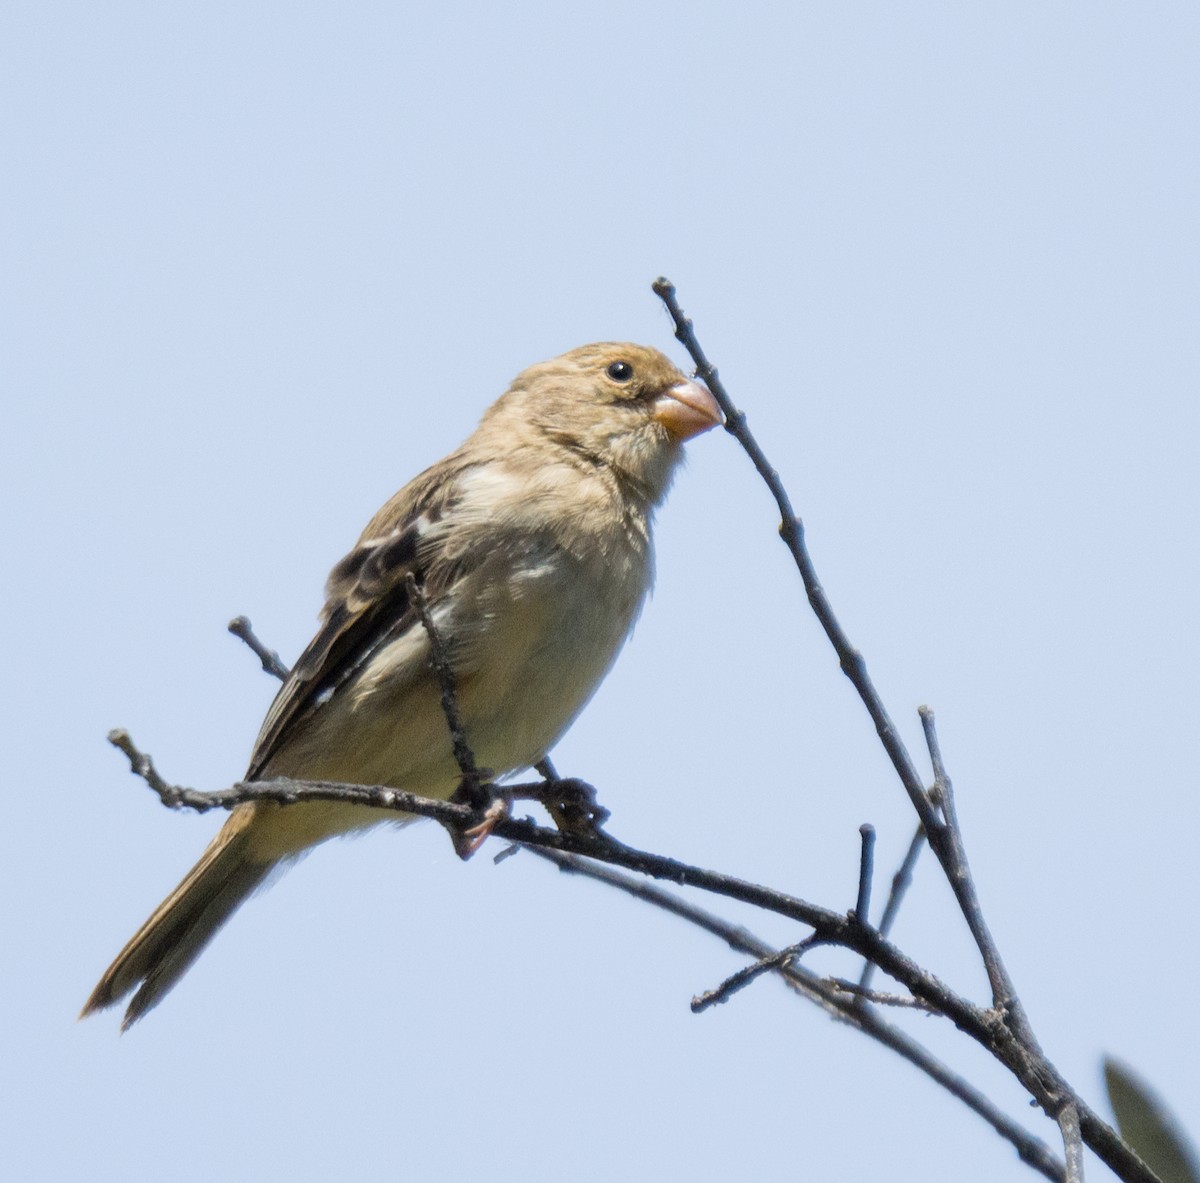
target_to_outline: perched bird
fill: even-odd
[[[409,575],[415,576],[453,672],[463,732],[479,766],[495,777],[539,762],[561,736],[602,681],[636,620],[653,579],[651,520],[681,458],[682,442],[722,421],[714,396],[653,349],[624,342],[584,346],[525,370],[489,409],[464,445],[411,481],[383,506],[329,577],[321,627],[283,684],[263,723],[245,779],[295,778],[393,786],[431,797],[448,798],[460,783],[426,629],[409,597]],[[259,804],[237,806],[192,870],[146,921],[106,971],[82,1010],[84,1015],[115,1004],[136,987],[122,1026],[130,1026],[165,996],[231,914],[281,864],[319,842],[397,816],[341,803]]]

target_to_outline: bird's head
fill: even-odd
[[[593,463],[610,466],[618,475],[644,490],[649,500],[656,502],[665,493],[684,441],[723,422],[721,412],[712,394],[701,384],[685,376],[665,355],[653,348],[636,344],[607,342],[583,346],[523,371],[514,381],[508,392],[489,410],[487,418],[518,416],[536,431]]]

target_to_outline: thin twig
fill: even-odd
[[[994,1130],[1013,1145],[1021,1160],[1055,1183],[1063,1182],[1063,1167],[1049,1147],[1000,1110],[985,1094],[952,1070],[908,1034],[871,1011],[860,1011],[854,1003],[828,988],[823,980],[800,964],[779,966],[775,971],[795,993],[820,1007],[831,1017],[850,1026],[899,1054],[988,1123]],[[599,881],[680,918],[724,941],[734,952],[762,959],[771,957],[775,951],[744,926],[736,925],[645,879],[629,875],[613,867],[563,852],[531,848],[529,852],[555,864],[561,871]]]
[[[1020,1040],[1032,1050],[1041,1050],[994,940],[986,923],[970,871],[957,815],[952,784],[944,766],[933,709],[922,705],[919,712],[935,778],[934,788],[946,822],[931,839],[931,845],[945,849],[943,862],[964,916],[982,958],[992,991],[993,1005],[1005,1016]]]
[[[961,840],[941,842],[942,831],[951,827],[952,803],[944,825],[936,812],[910,756],[868,672],[863,655],[854,646],[835,615],[809,555],[802,522],[796,514],[779,475],[748,428],[745,415],[734,404],[698,342],[692,321],[683,313],[672,282],[660,276],[652,286],[669,311],[675,325],[675,335],[695,362],[697,374],[709,387],[726,417],[725,428],[738,440],[774,497],[782,517],[780,532],[800,572],[810,604],[840,660],[841,667],[851,681],[867,709],[884,746],[950,882],[987,965],[996,1007],[1015,1020],[1014,1030],[1023,1041],[1034,1039],[993,941],[986,940],[977,895],[966,867]]]
[[[906,854],[900,866],[892,878],[889,894],[878,928],[881,935],[889,936],[905,894],[912,881],[914,868],[925,840],[924,828],[919,822]],[[858,986],[868,990],[875,966],[867,960],[864,964]]]
[[[277,652],[266,647],[254,633],[250,620],[244,614],[231,619],[227,627],[229,632],[244,642],[260,660],[263,670],[281,681],[286,680],[290,671],[280,658]]]
[[[432,664],[439,681],[442,707],[451,735],[454,756],[462,777],[464,786],[473,804],[478,806],[485,803],[478,800],[482,782],[481,775],[466,737],[458,707],[454,677],[444,643],[432,618],[423,590],[412,572],[406,574],[406,586],[410,601],[416,609],[430,642]]]
[[[799,571],[810,604],[839,659],[840,666],[855,687],[920,821],[976,940],[990,945],[989,978],[998,968],[1000,976],[992,978],[998,1022],[991,1024],[996,1038],[994,1053],[1003,1044],[1019,1048],[1008,1065],[1047,1113],[1056,1118],[1066,1097],[1077,1105],[1084,1140],[1122,1179],[1150,1182],[1155,1176],[1106,1123],[1087,1107],[1043,1053],[984,925],[974,884],[967,868],[951,801],[943,823],[924,788],[923,782],[866,668],[864,657],[852,644],[833,611],[807,549],[803,524],[795,513],[782,481],[748,428],[745,416],[734,404],[698,342],[692,322],[683,313],[673,284],[662,276],[651,285],[673,318],[675,335],[694,361],[697,375],[708,385],[726,418],[725,428],[738,440],[773,495],[781,513],[780,533]],[[944,830],[953,834],[944,840]]]
[[[874,850],[876,835],[875,828],[868,822],[859,827],[861,842],[859,880],[855,908],[855,916],[860,923],[868,925],[874,861]]]
[[[890,934],[905,894],[912,881],[914,869],[925,840],[924,828],[919,822],[902,863],[893,877],[887,902],[878,927],[880,932],[886,936]]]
[[[838,977],[826,977],[821,980],[838,991],[855,997],[860,1000],[897,1008],[919,1009],[932,1014],[936,1012],[927,1001],[907,995],[881,992],[863,988],[859,983]]]
[[[691,1002],[691,1009],[694,1014],[699,1014],[713,1006],[725,1003],[735,994],[765,973],[784,967],[821,942],[813,936],[744,967],[728,977],[716,987],[694,997]]]
[[[301,781],[279,778],[237,783],[224,790],[202,791],[166,782],[157,771],[150,756],[138,749],[125,729],[114,729],[108,733],[108,741],[127,756],[132,771],[144,780],[166,807],[204,813],[215,810],[229,811],[244,803],[255,801],[270,801],[284,806],[303,801],[335,801],[427,816],[444,824],[470,823],[475,816],[468,806],[425,798],[399,789],[339,782]]]
[[[599,837],[585,837],[537,827],[530,822],[507,819],[496,825],[496,835],[516,841],[564,868],[605,881],[685,917],[725,939],[733,947],[756,957],[769,957],[772,952],[743,929],[736,929],[658,888],[583,859],[606,859],[645,874],[713,891],[810,923],[828,922],[827,943],[844,943],[838,938],[858,933],[875,945],[878,936],[836,914],[750,884],[636,850]],[[281,781],[242,783],[222,792],[204,793],[167,784],[156,771],[149,756],[139,751],[124,731],[114,731],[109,739],[128,756],[132,770],[147,782],[165,804],[201,811],[216,808],[230,809],[248,800],[272,800],[285,805],[301,800],[337,800],[424,815],[447,824],[466,824],[475,816],[468,806],[427,799],[387,787]],[[856,1010],[800,967],[780,967],[781,972],[839,1017],[871,1035],[921,1068],[980,1115],[1017,1147],[1020,1157],[1051,1179],[1061,1179],[1061,1170],[1045,1145],[1012,1122],[981,1093],[934,1058],[907,1035],[880,1020],[873,1012]],[[874,951],[886,970],[911,989],[917,980],[930,1002],[1003,1060],[990,1041],[985,1014],[910,963],[898,950],[893,958],[884,942]],[[1151,1174],[1128,1177],[1156,1183]],[[872,949],[858,946],[855,951],[870,956]]]
[[[600,831],[562,831],[542,827],[529,820],[507,817],[495,823],[494,836],[534,847],[587,856],[656,878],[712,892],[771,911],[811,927],[818,942],[840,945],[877,961],[881,968],[915,994],[926,999],[996,1053],[988,1015],[853,918],[763,886],[622,844]],[[236,783],[227,789],[206,792],[167,783],[124,730],[110,732],[109,740],[127,756],[131,767],[169,807],[205,812],[215,809],[231,810],[242,803],[264,800],[283,805],[312,801],[336,801],[428,817],[448,826],[472,822],[476,816],[468,805],[428,798],[388,786],[276,779]],[[511,799],[534,799],[580,783],[568,780],[549,783],[542,781],[503,786],[495,791]]]
[[[1051,1064],[1022,1045],[993,1011],[985,1011],[955,992],[872,929],[847,916],[760,885],[624,845],[599,832],[550,830],[528,821],[507,817],[498,819],[491,830],[495,836],[529,846],[586,856],[660,879],[722,895],[809,925],[820,943],[842,946],[872,961],[917,997],[925,1000],[1010,1069],[1044,1111],[1055,1117],[1066,1097],[1077,1105],[1085,1141],[1128,1183],[1160,1183],[1115,1133],[1073,1093]],[[478,816],[469,806],[425,798],[386,786],[276,780],[238,783],[225,790],[209,793],[167,785],[157,773],[146,775],[154,767],[123,732],[114,732],[109,739],[129,757],[132,770],[142,776],[166,804],[204,811],[215,808],[230,809],[246,801],[268,800],[283,805],[316,800],[345,802],[433,818],[448,827],[470,825]],[[533,797],[548,787],[543,781],[503,788],[504,793]]]
[[[800,572],[809,602],[838,656],[842,670],[851,681],[868,710],[880,738],[918,814],[928,830],[940,824],[924,790],[923,782],[867,671],[864,657],[852,644],[833,611],[807,549],[803,523],[796,514],[777,470],[772,466],[748,426],[745,414],[737,408],[721,382],[717,369],[707,359],[697,339],[692,321],[686,317],[677,299],[675,286],[662,276],[654,281],[652,288],[665,305],[675,325],[675,335],[694,361],[697,375],[709,387],[725,416],[725,428],[742,446],[775,499],[781,514],[780,533]]]
[[[1084,1183],[1083,1149],[1079,1113],[1074,1104],[1068,1104],[1063,1107],[1058,1116],[1058,1123],[1063,1137],[1065,1156],[1065,1183]]]
[[[131,771],[146,782],[167,808],[189,808],[199,812],[222,807],[212,800],[212,794],[200,793],[167,782],[158,773],[151,757],[136,747],[127,731],[118,728],[110,731],[107,736],[108,741],[124,753],[129,760]]]

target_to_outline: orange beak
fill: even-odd
[[[673,386],[658,397],[652,405],[652,417],[664,427],[673,440],[680,442],[691,438],[722,423],[723,419],[719,406],[710,391],[698,382],[686,380]]]

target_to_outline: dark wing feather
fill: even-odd
[[[442,589],[431,582],[445,567],[421,545],[421,535],[448,512],[454,499],[454,480],[462,469],[438,467],[415,479],[378,513],[358,543],[334,568],[328,580],[321,628],[297,661],[266,716],[247,773],[247,780],[259,777],[288,734],[316,711],[378,648],[405,632],[418,619],[408,597],[407,576],[411,573],[424,580],[426,593],[432,600]]]

